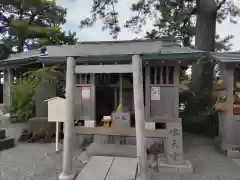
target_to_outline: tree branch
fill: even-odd
[[[218,11],[226,1],[227,0],[223,0],[218,4],[217,9]]]
[[[183,20],[184,23],[187,23],[191,16],[191,15],[196,14],[197,10],[197,7],[196,7],[194,8],[193,8],[191,12],[188,13],[188,17]]]

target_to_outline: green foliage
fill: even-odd
[[[10,55],[11,51],[5,44],[0,44],[0,60],[2,60],[6,58]]]
[[[198,98],[194,97],[196,96],[191,89],[191,84],[188,84],[189,88],[188,90],[182,91],[181,90],[179,98],[180,104],[180,114],[179,114],[182,119],[183,124],[183,128],[185,132],[196,133],[198,133],[213,137],[218,135],[218,112],[214,109],[215,100],[212,94],[212,90],[210,91],[206,89],[203,92],[203,98]],[[184,75],[184,71],[182,71],[183,75],[181,75],[183,81],[187,79],[186,75]]]
[[[0,33],[3,35],[0,40],[11,49],[14,51],[21,52],[25,49],[32,49],[43,45],[56,44],[75,44],[77,39],[75,37],[76,33],[69,33],[67,34],[61,30],[60,26],[65,23],[66,9],[57,5],[55,1],[43,0],[1,0],[0,5],[0,13],[8,14],[10,17],[4,19],[5,24]]]
[[[103,30],[108,29],[113,38],[117,38],[118,33],[124,28],[128,28],[132,30],[136,33],[141,32],[143,28],[149,20],[153,21],[154,25],[153,29],[146,33],[145,38],[151,39],[155,39],[165,37],[172,37],[181,39],[184,46],[190,46],[196,33],[195,31],[196,27],[196,17],[197,13],[196,0],[138,0],[133,3],[131,9],[134,15],[124,22],[119,22],[118,15],[122,12],[116,12],[116,6],[120,0],[93,0],[92,11],[91,9],[92,14],[91,17],[88,17],[81,21],[81,28],[92,26],[96,21],[100,19],[103,25]],[[229,19],[232,23],[236,23],[236,19],[240,14],[239,8],[231,1],[221,1],[217,1],[217,8],[218,12],[216,21],[220,23],[227,19]],[[230,41],[233,37],[231,36],[221,39],[218,34],[216,37],[216,50],[228,50],[232,47]],[[124,23],[123,27],[120,24]]]
[[[11,93],[12,97],[11,102],[11,106],[10,113],[14,116],[27,117],[31,116],[33,110],[34,104],[34,99],[35,87],[36,89],[34,82],[31,81],[26,78],[22,78],[22,79],[17,81],[16,84],[12,85],[11,88]]]
[[[33,113],[35,102],[35,93],[37,88],[41,85],[45,83],[58,82],[64,78],[64,76],[61,72],[57,70],[57,67],[44,67],[46,68],[42,68],[35,70],[29,71],[23,74],[11,87],[11,107],[10,112],[13,116],[22,117],[29,117],[33,115]]]
[[[34,49],[47,45],[66,44],[74,44],[77,42],[76,33],[66,32],[62,32],[61,25],[65,23],[66,9],[57,5],[55,0],[1,0],[0,5],[0,41],[2,45],[0,48],[0,59],[4,59],[8,56],[10,52],[21,52],[25,50]],[[37,87],[42,84],[49,81],[58,81],[62,78],[56,68],[44,68],[36,70],[29,71],[21,76],[11,87],[12,99],[12,106],[10,110],[10,113],[16,116],[32,116],[35,102],[35,92]]]

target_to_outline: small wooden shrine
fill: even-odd
[[[137,149],[137,153],[142,153],[142,156],[138,155],[141,165],[145,158],[145,143],[136,143],[136,136],[139,142],[145,139],[155,139],[164,141],[164,151],[166,159],[162,164],[163,168],[168,167],[168,164],[181,168],[183,161],[182,123],[179,117],[179,92],[181,88],[179,82],[180,70],[181,66],[187,66],[194,63],[205,54],[205,52],[181,46],[176,41],[157,40],[153,41],[147,40],[140,40],[136,41],[120,41],[98,42],[82,42],[76,45],[50,46],[41,49],[13,55],[7,59],[0,62],[0,66],[5,74],[5,87],[9,90],[9,86],[12,82],[12,76],[11,69],[38,63],[42,66],[48,66],[61,63],[66,73],[66,107],[68,120],[65,121],[64,142],[64,150],[63,173],[60,179],[66,176],[73,177],[71,170],[71,156],[72,135],[74,130],[79,135],[94,135],[94,137],[102,137],[106,140],[103,144],[105,149],[109,143],[109,137],[113,136],[117,137],[112,145],[123,142],[117,138],[124,138],[124,142],[129,142],[129,138],[133,138],[135,144],[133,149],[136,155],[136,145],[143,147]],[[48,105],[43,101],[52,97],[47,96],[48,92],[57,91],[52,87],[45,86],[41,92],[42,97],[36,100],[36,109],[43,109]],[[110,127],[99,127],[106,116],[111,116],[112,123]],[[80,120],[84,121],[84,126],[73,129],[73,124],[74,120]],[[8,105],[10,96],[9,91],[5,91],[7,99],[3,102]],[[115,111],[118,105],[124,106],[121,114]],[[192,172],[192,166],[185,164],[188,170]],[[135,128],[135,123],[143,123]],[[135,129],[142,129],[141,132]],[[124,143],[126,148],[128,143]]]

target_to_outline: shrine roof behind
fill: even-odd
[[[203,51],[192,49],[188,47],[183,47],[175,41],[163,40],[134,40],[132,41],[111,41],[89,42],[81,42],[76,45],[65,45],[47,46],[40,49],[30,50],[29,51],[15,54],[11,54],[8,58],[0,61],[0,65],[2,68],[12,66],[20,66],[26,64],[30,64],[36,62],[50,63],[54,63],[65,62],[68,56],[75,57],[77,61],[84,61],[88,62],[93,61],[118,61],[131,60],[132,55],[136,54],[140,54],[144,60],[151,60],[174,61],[182,61],[189,60],[193,63],[195,62],[206,53]]]

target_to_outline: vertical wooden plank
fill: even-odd
[[[157,67],[154,67],[154,84],[157,84]]]
[[[91,96],[92,112],[92,120],[95,120],[96,122],[96,81],[95,83],[96,79],[95,76],[97,75],[95,74],[90,74],[90,78],[91,90]]]
[[[169,82],[169,68],[171,67],[167,66],[166,67],[166,84],[169,84],[170,80]]]
[[[114,103],[115,111],[117,109],[118,105],[118,96],[117,89],[118,88],[114,87]]]
[[[176,85],[179,85],[180,71],[180,66],[175,66],[173,67],[174,75],[174,79],[173,83]]]
[[[176,114],[176,117],[180,116],[179,115],[179,86],[180,70],[180,66],[174,66],[173,70],[174,72],[173,76],[174,75],[173,79],[174,77],[174,82],[173,80],[174,86],[175,84],[177,88],[175,88],[176,94],[175,104],[175,108],[174,110]]]
[[[161,71],[160,67],[157,67],[158,71],[158,78],[157,76],[158,80],[157,84],[160,84],[161,82],[161,78],[160,73],[161,75]]]
[[[164,80],[163,77],[164,79],[163,72],[163,66],[160,66],[161,72],[160,70],[161,82],[159,83],[163,84]]]
[[[145,116],[146,121],[149,121],[150,119],[150,66],[146,66],[145,71],[145,109],[146,115],[145,113],[146,118]]]

